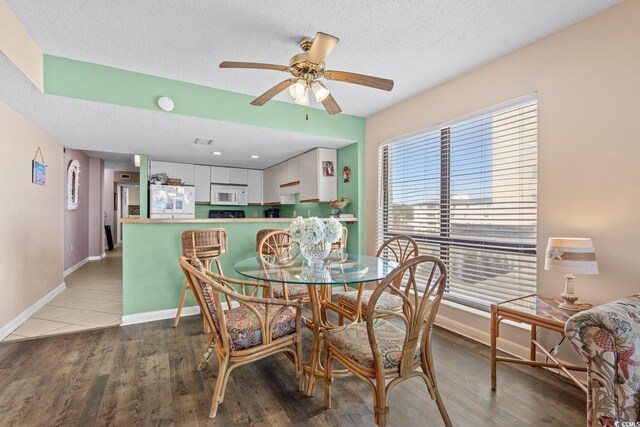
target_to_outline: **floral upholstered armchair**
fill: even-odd
[[[567,336],[586,361],[588,369],[588,387],[587,406],[588,426],[622,426],[624,422],[633,422],[640,421],[640,294],[592,308],[575,315],[568,320],[565,330]]]

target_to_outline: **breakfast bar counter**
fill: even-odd
[[[232,277],[237,277],[233,267],[238,261],[256,255],[256,235],[259,230],[267,228],[287,228],[293,218],[289,218],[187,219],[123,219],[123,324],[129,324],[173,317],[179,302],[185,279],[178,263],[178,258],[182,255],[181,244],[181,236],[184,231],[211,228],[224,228],[227,232],[227,252],[220,257],[223,273]],[[358,240],[356,218],[340,218],[341,222],[349,229],[347,251],[356,252]],[[182,314],[198,313],[195,300],[189,295]]]

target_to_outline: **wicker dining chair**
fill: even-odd
[[[346,248],[347,244],[348,234],[348,230],[346,227],[342,227],[342,235],[340,240],[331,244],[331,253],[337,253],[342,250],[342,251]]]
[[[276,266],[281,267],[293,264],[300,256],[299,246],[293,239],[289,232],[283,229],[276,229],[264,234],[258,245],[258,255],[263,268],[269,269],[269,266]],[[275,298],[282,298],[286,300],[295,299],[300,299],[304,302],[309,302],[310,300],[308,285],[300,284],[272,283],[273,294]],[[286,274],[286,272],[278,268],[276,274]]]
[[[220,275],[224,274],[218,257],[227,252],[227,234],[225,229],[221,228],[211,228],[213,229],[191,230],[187,230],[182,233],[181,241],[182,245],[182,255],[190,257],[195,255],[202,261],[206,269],[210,271],[212,263],[215,263],[217,271]],[[187,281],[185,282],[176,314],[173,325],[174,328],[178,326],[185,301],[190,287]],[[205,326],[205,333],[207,331]]]
[[[419,255],[418,243],[408,235],[399,235],[385,241],[379,248],[376,254],[377,257],[383,257],[400,264],[410,259]],[[361,284],[358,289],[342,293],[338,295],[338,304],[351,314],[343,316],[353,321],[361,321],[367,310],[368,306],[373,290],[365,289],[365,285]],[[388,310],[398,311],[402,310],[402,299],[392,293],[388,292],[379,298],[378,304]],[[398,277],[394,286],[399,287],[403,277]],[[340,319],[340,324],[342,324],[342,315]]]
[[[293,361],[298,390],[302,391],[304,379],[303,374],[301,323],[302,303],[272,298],[270,286],[262,283],[230,279],[206,270],[198,258],[194,257],[190,260],[186,257],[180,257],[179,262],[187,280],[195,291],[198,303],[212,332],[211,338],[198,365],[198,370],[203,370],[214,351],[218,360],[218,374],[216,378],[209,417],[215,418],[219,404],[223,402],[227,383],[231,372],[237,367],[282,352],[288,354]],[[223,304],[222,298],[232,303]]]
[[[375,419],[378,426],[388,426],[388,397],[391,390],[400,382],[417,376],[423,379],[431,397],[435,401],[445,425],[452,426],[438,389],[431,351],[431,335],[432,327],[446,284],[446,267],[439,258],[425,255],[409,259],[396,268],[383,279],[371,296],[364,322],[358,322],[325,331],[325,407],[330,408],[334,361],[338,360],[343,366],[357,377],[367,381],[373,394]],[[384,294],[390,292],[403,300],[403,311],[379,310],[377,303]],[[394,319],[384,320],[391,315]]]

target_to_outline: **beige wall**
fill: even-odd
[[[3,183],[3,207],[0,211],[0,273],[0,329],[63,282],[63,147],[56,141],[9,107],[0,101],[0,176]],[[45,186],[31,184],[32,160],[39,146],[47,165]]]
[[[43,56],[42,52],[35,42],[27,32],[13,12],[4,0],[0,0],[0,49],[40,91],[43,91]]]
[[[538,291],[543,294],[559,295],[563,287],[562,275],[544,271],[544,253],[548,236],[592,237],[596,249],[600,271],[598,276],[579,276],[576,280],[576,293],[589,302],[602,303],[640,291],[640,265],[637,246],[640,234],[640,0],[628,0],[616,6],[506,56],[367,118],[366,125],[366,182],[373,183],[366,188],[367,251],[373,254],[375,241],[377,162],[377,146],[379,142],[424,128],[534,92],[539,94],[538,136]],[[440,312],[452,321],[481,328],[480,335],[488,333],[488,321],[478,322],[459,310],[446,307]],[[468,325],[463,332],[474,335]]]

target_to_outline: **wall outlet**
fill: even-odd
[[[75,251],[74,250],[74,246],[75,245],[71,244],[70,247],[71,252]]]

